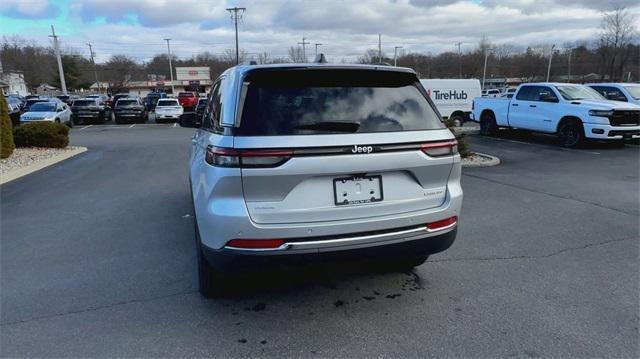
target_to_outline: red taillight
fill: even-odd
[[[226,247],[240,248],[247,249],[274,249],[279,247],[283,245],[285,241],[281,239],[266,239],[262,240],[256,239],[234,239],[226,243]]]
[[[443,229],[451,226],[457,223],[457,216],[455,216],[442,220],[426,224],[427,229],[431,231],[433,231]]]
[[[457,144],[458,144],[456,140],[449,140],[445,141],[435,142],[421,144],[421,150],[428,155],[432,157],[446,156],[451,155],[458,153]]]
[[[289,160],[293,154],[292,150],[269,149],[261,150],[239,150],[209,146],[205,158],[206,162],[213,166],[226,167],[245,167],[249,168],[272,167],[278,166]]]

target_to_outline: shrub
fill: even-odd
[[[69,130],[67,126],[59,123],[47,122],[40,122],[38,123],[34,123],[24,124],[14,129],[14,139],[17,147],[39,147],[62,148],[66,147],[70,141],[68,136]]]
[[[464,134],[457,134],[455,130],[454,129],[453,123],[452,121],[446,122],[445,120],[445,124],[454,135],[456,139],[458,142],[458,151],[461,157],[464,158],[468,157],[472,155],[472,153],[469,149],[468,144],[466,138]]]
[[[0,158],[7,158],[13,153],[15,146],[12,131],[11,129],[12,127],[9,117],[8,106],[4,96],[0,90]]]

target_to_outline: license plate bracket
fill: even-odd
[[[333,179],[334,195],[334,201],[336,206],[349,205],[357,205],[383,201],[382,179],[382,175],[371,175],[369,176],[356,176],[337,178]]]

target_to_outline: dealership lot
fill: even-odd
[[[253,288],[219,300],[204,300],[197,292],[193,222],[187,175],[190,131],[170,124],[112,125],[74,127],[71,144],[90,148],[83,155],[2,186],[1,317],[1,356],[364,356],[518,356],[632,357],[638,354],[638,285],[639,147],[633,144],[620,148],[597,145],[578,150],[562,149],[543,136],[531,138],[510,134],[495,138],[470,137],[472,150],[500,156],[503,164],[495,168],[463,169],[465,197],[458,238],[453,247],[409,273],[353,268],[342,271],[317,268],[244,278],[242,286]]]

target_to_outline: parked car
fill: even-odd
[[[177,122],[184,111],[183,107],[180,104],[177,99],[172,99],[166,98],[164,99],[159,99],[156,104],[155,111],[155,117],[156,123],[160,123],[169,121],[173,122]]]
[[[162,98],[167,98],[166,93],[162,92],[152,92],[154,93],[149,93],[145,98],[145,99],[144,103],[147,110],[148,111],[153,111],[155,108],[157,101]]]
[[[21,112],[20,107],[20,103],[17,101],[9,97],[5,97],[5,101],[7,105],[9,117],[11,124],[14,127],[20,124],[20,114]]]
[[[133,96],[131,96],[127,93],[119,93],[112,96],[112,97],[107,99],[107,105],[112,108],[114,108],[117,101],[122,98],[133,98]]]
[[[144,106],[138,98],[120,98],[115,102],[114,111],[114,115],[116,124],[129,123],[142,123],[146,122],[148,118],[148,114]]]
[[[59,95],[55,97],[57,98],[68,105],[70,105],[74,100],[81,98],[77,95]]]
[[[500,97],[501,95],[501,91],[498,89],[487,89],[482,91],[482,97]]]
[[[189,178],[195,216],[200,292],[206,296],[216,295],[233,274],[256,265],[260,268],[295,261],[323,260],[336,257],[366,259],[398,264],[404,268],[420,265],[429,255],[446,249],[454,242],[462,199],[460,158],[454,136],[443,124],[414,71],[406,68],[356,65],[240,65],[227,70],[215,83],[201,125],[193,136]],[[199,127],[194,111],[182,115],[181,126]]]
[[[451,119],[460,124],[468,120],[472,109],[473,98],[481,96],[481,89],[479,80],[475,79],[421,79],[420,81],[437,108],[443,119]]]
[[[86,98],[74,101],[71,107],[73,124],[75,125],[91,123],[92,124],[101,124],[110,119],[108,111],[105,104],[94,98]]]
[[[595,139],[621,142],[627,139],[640,138],[640,106],[634,104],[611,101],[607,100],[594,90],[586,86],[581,85],[557,83],[532,83],[519,86],[513,99],[500,98],[496,99],[478,98],[474,99],[473,119],[480,122],[480,130],[482,135],[495,135],[500,127],[516,128],[546,133],[557,134],[564,147],[575,147],[581,145],[586,139]]]
[[[196,107],[196,111],[195,111],[198,118],[199,119],[201,119],[204,113],[205,108],[207,103],[207,98],[205,97],[200,97],[198,100],[197,106]]]
[[[181,106],[182,106],[186,109],[193,110],[197,104],[198,98],[197,94],[192,92],[180,92],[178,95],[178,100]]]
[[[23,113],[28,112],[31,106],[36,103],[44,102],[48,102],[49,100],[50,99],[42,98],[30,98],[28,99],[27,99],[22,109],[22,111]]]
[[[72,127],[71,115],[71,111],[67,105],[61,101],[55,101],[38,102],[31,105],[28,112],[23,113],[20,117],[20,123],[22,124],[36,122],[42,122],[44,121],[62,123]]]
[[[633,103],[639,105],[640,105],[640,83],[599,83],[595,84],[586,84],[595,90],[609,100]]]

